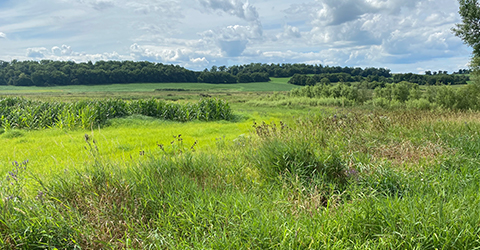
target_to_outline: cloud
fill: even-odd
[[[182,3],[178,1],[174,0],[138,1],[128,1],[122,5],[122,7],[133,11],[138,14],[147,15],[153,14],[159,17],[164,17],[176,19],[184,17],[183,12],[187,7],[182,5],[189,4],[186,2]]]
[[[249,41],[253,39],[257,39],[261,37],[261,29],[255,26],[248,26],[234,25],[215,31],[209,30],[200,34],[203,38],[201,39],[207,43],[211,43],[216,44],[224,53],[228,57],[236,57],[241,55],[246,48]]]
[[[109,60],[146,60],[176,64],[197,69],[214,65],[258,62],[267,63],[317,63],[346,66],[368,66],[401,65],[404,70],[410,65],[416,69],[425,67],[421,63],[438,65],[435,70],[440,69],[441,61],[446,65],[444,70],[458,70],[457,65],[463,65],[469,61],[471,50],[450,32],[451,27],[461,21],[458,14],[458,2],[450,0],[268,0],[261,1],[234,0],[46,0],[42,1],[29,1],[28,5],[20,1],[11,1],[0,9],[0,16],[4,18],[0,24],[0,60],[11,59],[35,60],[40,59],[84,61]],[[449,63],[450,58],[457,58],[455,65]]]
[[[310,25],[311,29],[300,34],[309,48],[317,47],[322,51],[329,51],[334,50],[340,60],[336,60],[341,64],[392,63],[413,63],[421,61],[428,61],[434,58],[447,58],[456,56],[455,51],[461,47],[461,41],[450,32],[450,28],[460,20],[457,13],[458,7],[456,1],[440,0],[434,2],[430,0],[319,0],[300,4],[296,4],[285,10],[288,19],[301,20]],[[285,30],[282,35],[277,35],[278,40],[286,40]]]
[[[69,4],[74,4],[74,2],[75,2],[81,6],[87,6],[96,10],[101,11],[111,8],[115,6],[115,2],[111,0],[73,0],[75,1],[69,0],[57,0]],[[47,1],[49,0],[45,0]]]
[[[108,1],[101,0],[97,1],[93,1],[89,4],[95,9],[101,11],[111,8],[115,6],[113,2],[112,1]]]
[[[191,58],[190,61],[182,65],[185,67],[197,70],[208,67],[210,64],[210,62],[205,58],[207,57],[204,57],[200,58]]]
[[[214,10],[219,10],[229,14],[233,15],[250,22],[258,22],[259,18],[259,14],[255,7],[248,2],[244,2],[239,0],[199,0],[199,2],[207,11]]]
[[[226,27],[214,30],[210,30],[200,33],[203,40],[212,42],[218,46],[226,57],[237,57],[241,55],[249,43],[255,40],[261,40],[263,37],[263,28],[260,20],[260,16],[256,8],[247,1],[246,2],[238,0],[198,0],[204,11],[210,12],[213,11],[219,11],[239,18],[247,22],[249,25],[230,25]]]
[[[236,57],[241,55],[246,48],[248,41],[246,40],[230,40],[232,41],[221,40],[219,43],[221,50],[226,53],[226,56],[231,57]]]
[[[72,55],[73,53],[73,51],[70,46],[64,45],[60,46],[62,47],[54,46],[51,50],[53,55],[59,56]]]
[[[154,46],[141,46],[135,43],[130,46],[131,56],[136,60],[145,60],[161,62],[169,63],[173,63],[192,62],[192,58],[194,60],[199,56],[195,52],[190,49],[184,48],[169,49],[165,49]]]
[[[301,32],[300,32],[299,28],[288,25],[284,25],[283,32],[277,35],[275,40],[287,40],[301,38],[302,36]]]
[[[40,48],[28,48],[26,54],[27,57],[32,58],[44,58],[48,51],[47,49],[43,47],[38,47]]]
[[[311,17],[313,26],[334,26],[357,20],[366,14],[372,14],[383,13],[389,15],[396,15],[405,9],[414,9],[418,3],[422,1],[432,2],[429,0],[350,0],[318,0],[316,1],[293,5],[284,12],[290,15],[303,16],[307,15]]]
[[[132,58],[125,56],[123,56],[114,51],[110,53],[107,52],[103,53],[94,53],[90,54],[82,52],[76,52],[72,50],[70,46],[63,45],[61,46],[53,46],[50,50],[44,47],[28,48],[25,55],[27,57],[23,60],[40,59],[56,60],[67,61],[71,61],[84,62],[88,61],[111,60],[132,60]],[[22,59],[21,57],[16,59]]]

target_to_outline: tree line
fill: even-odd
[[[167,65],[160,63],[124,61],[103,61],[78,63],[70,61],[54,61],[50,60],[32,61],[20,61],[14,60],[10,62],[0,61],[0,85],[27,86],[50,86],[73,85],[87,85],[129,83],[195,82],[212,83],[235,83],[266,82],[270,81],[270,77],[290,77],[296,74],[347,74],[353,77],[372,77],[376,79],[380,77],[391,77],[390,70],[381,68],[369,68],[335,67],[319,65],[295,64],[267,64],[255,63],[243,65],[213,67],[199,72],[192,71],[177,65]]]
[[[360,82],[364,82],[373,83],[372,88],[389,83],[409,82],[418,84],[419,85],[461,85],[466,84],[470,79],[469,75],[461,73],[448,74],[446,72],[439,74],[430,74],[422,75],[410,73],[402,74],[394,74],[393,77],[388,77],[376,75],[370,75],[366,76],[358,75],[353,75],[346,73],[325,73],[313,75],[295,74],[289,81],[290,84],[302,86],[313,86],[319,83],[325,85],[341,82],[345,83]]]
[[[357,67],[324,66],[320,64],[313,65],[305,64],[272,64],[252,63],[245,65],[236,65],[228,67],[224,66],[218,67],[214,66],[209,70],[205,68],[204,72],[227,72],[233,75],[257,73],[267,73],[269,77],[291,77],[297,74],[326,74],[345,73],[354,76],[369,77],[367,76],[391,77],[391,70],[383,68],[374,68],[372,67],[364,69]]]
[[[148,62],[116,61],[99,61],[95,63],[90,62],[84,63],[77,63],[70,61],[59,61],[43,60],[39,62],[35,61],[25,61],[21,62],[14,60],[11,62],[0,61],[0,85],[31,86],[80,85],[92,85],[118,83],[161,82],[197,82],[197,77],[196,73],[179,66],[161,64]]]
[[[387,83],[407,81],[421,85],[446,84],[452,85],[457,84],[465,84],[468,79],[467,71],[461,70],[451,75],[441,71],[426,75],[408,74],[396,74],[392,76],[389,69],[381,68],[368,68],[331,66],[300,64],[270,64],[254,63],[243,65],[212,67],[199,72],[189,70],[177,65],[166,65],[161,63],[124,61],[103,61],[78,63],[70,61],[54,61],[50,60],[32,61],[20,61],[14,60],[10,62],[0,61],[0,85],[27,86],[95,85],[102,84],[179,82],[224,83],[237,83],[266,82],[270,81],[270,77],[292,77],[289,83],[297,85],[314,85],[319,82],[327,83],[344,82],[362,82],[360,81]]]

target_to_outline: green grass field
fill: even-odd
[[[191,91],[204,92],[242,92],[273,91],[288,91],[296,87],[298,87],[287,83],[290,78],[272,78],[272,81],[263,83],[249,83],[227,84],[188,83],[146,83],[124,84],[100,85],[89,86],[81,85],[58,86],[52,87],[28,87],[6,86],[0,86],[0,94],[45,94],[49,93],[54,94],[65,94],[69,93],[72,94],[98,92],[105,92],[109,93],[122,92],[152,92],[156,90],[173,89],[183,89]]]
[[[229,100],[235,117],[231,121],[193,122],[166,121],[139,115],[109,120],[105,125],[91,129],[57,129],[8,130],[0,135],[0,249],[474,249],[480,247],[480,199],[478,195],[480,179],[480,113],[475,111],[392,109],[329,106],[282,102],[283,95],[271,92],[289,90],[285,78],[267,83],[274,87],[245,85],[199,91],[169,91],[157,96],[158,84],[98,86],[94,88],[78,86],[72,89],[53,88],[56,92],[42,92],[35,88],[18,88],[2,89],[2,94],[21,95],[36,99],[72,100],[113,96],[126,99],[155,97],[175,100],[180,103],[199,100],[204,93]]]
[[[184,147],[191,147],[197,140],[196,151],[207,151],[216,147],[217,141],[230,142],[241,134],[249,135],[253,130],[252,126],[254,121],[279,121],[277,117],[283,115],[277,114],[267,116],[256,113],[242,115],[243,119],[238,122],[221,121],[217,122],[189,122],[185,123],[165,121],[143,116],[137,116],[110,120],[108,126],[91,130],[76,129],[72,130],[53,129],[39,130],[12,130],[0,135],[3,150],[0,151],[0,167],[2,175],[8,170],[12,162],[28,160],[36,167],[32,170],[32,174],[44,174],[48,175],[69,168],[81,167],[92,163],[89,153],[85,148],[85,134],[96,138],[97,145],[100,149],[98,156],[119,163],[131,163],[141,158],[140,152],[158,153],[160,144],[168,145],[174,140],[174,136],[182,135]]]

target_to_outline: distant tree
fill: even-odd
[[[309,86],[313,86],[317,83],[316,82],[312,77],[309,77],[306,81],[306,85]]]
[[[29,76],[24,73],[21,73],[16,81],[14,85],[21,86],[31,86],[33,84]]]
[[[240,83],[248,83],[253,82],[253,80],[251,76],[251,74],[239,73],[237,76],[239,84]]]
[[[321,79],[320,82],[322,85],[330,85],[331,82],[330,81],[327,77],[325,77]]]

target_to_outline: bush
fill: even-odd
[[[435,107],[436,107],[436,105],[431,103],[426,99],[422,98],[418,99],[412,99],[407,101],[406,104],[407,108],[413,109],[424,110],[429,110]]]

